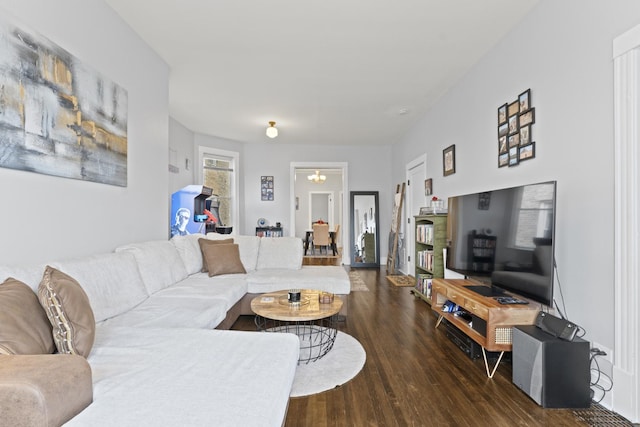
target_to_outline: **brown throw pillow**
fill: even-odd
[[[95,337],[95,318],[86,293],[75,279],[60,271],[51,267],[47,266],[42,280],[38,289],[38,297],[53,328],[53,339],[59,353],[82,355],[86,358],[89,354],[93,345]]]
[[[52,328],[45,312],[40,304],[34,291],[26,284],[13,278],[7,278],[0,286],[0,354],[9,355],[49,354],[55,352],[55,347],[52,336]]]
[[[234,242],[233,238],[228,239],[216,240],[209,239],[205,238],[198,239],[198,242],[202,253],[203,259],[203,265],[202,272],[208,272],[208,268],[204,253],[204,248],[210,246],[224,244],[231,244]]]
[[[239,254],[238,244],[222,244],[220,245],[208,245],[203,248],[203,254],[207,264],[209,277],[225,274],[234,274],[247,273],[240,259]]]

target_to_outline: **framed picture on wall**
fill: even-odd
[[[518,99],[519,105],[519,113],[523,113],[529,110],[531,105],[530,100],[530,89],[528,89],[521,94],[520,94]]]
[[[498,125],[501,125],[507,122],[507,111],[508,105],[506,102],[505,104],[499,107],[498,110]]]
[[[448,147],[443,150],[443,176],[447,176],[455,173],[455,144]]]
[[[525,145],[529,144],[531,141],[531,125],[527,125],[520,128],[520,144],[524,146]]]
[[[520,115],[519,119],[521,127],[526,126],[530,124],[535,123],[535,108],[531,108],[530,110]]]
[[[430,178],[425,180],[425,196],[429,196],[432,195],[433,190],[432,189],[432,179]]]
[[[529,144],[528,145],[519,147],[519,161],[522,161],[530,159],[535,157],[535,142],[533,142]]]
[[[261,176],[261,201],[274,201],[274,181],[273,176]]]

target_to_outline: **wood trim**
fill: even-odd
[[[640,209],[638,174],[640,136],[638,132],[639,96],[639,68],[640,25],[614,40],[614,147],[615,152],[614,179],[615,196],[614,225],[614,325],[615,341],[613,374],[612,409],[634,422],[640,421],[640,338],[637,333],[640,320],[637,309],[640,304],[640,273],[638,269],[638,260],[640,256],[637,238],[640,231],[639,213]]]

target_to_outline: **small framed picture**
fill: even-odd
[[[261,201],[274,201],[274,181],[273,176],[261,176]]]
[[[535,157],[535,142],[533,142],[529,144],[524,146],[519,147],[519,161],[522,161],[530,159]]]
[[[500,137],[508,135],[509,131],[508,123],[506,122],[498,127],[498,136]]]
[[[529,144],[531,141],[531,125],[527,125],[522,127],[521,126],[519,133],[520,145],[524,146],[525,145]]]
[[[507,153],[507,137],[505,136],[503,136],[499,138],[499,152],[500,154],[505,153]]]
[[[508,116],[510,117],[514,115],[517,115],[520,111],[519,109],[519,105],[518,101],[515,101],[508,105]]]
[[[507,122],[507,111],[508,105],[506,102],[505,104],[499,107],[498,110],[498,125],[501,125]]]
[[[535,108],[530,108],[530,110],[520,115],[519,118],[520,127],[526,126],[535,123]]]
[[[447,176],[455,173],[455,144],[448,147],[443,150],[443,176]]]
[[[509,136],[508,140],[508,144],[509,148],[520,145],[520,135],[521,134],[517,133],[510,136]]]
[[[530,97],[530,89],[527,89],[527,90],[520,94],[518,98],[519,106],[519,113],[523,113],[529,110],[531,106]]]
[[[424,183],[425,187],[425,196],[429,196],[433,194],[432,185],[432,179],[430,178],[428,179],[426,179]]]
[[[498,166],[499,168],[503,167],[508,166],[509,162],[509,153],[507,152],[503,153],[501,153],[498,157]]]
[[[508,119],[508,134],[511,135],[517,133],[519,129],[519,127],[518,114],[511,116]]]
[[[519,147],[516,146],[509,149],[508,163],[509,167],[518,165],[519,161]]]

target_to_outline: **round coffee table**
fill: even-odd
[[[260,331],[294,333],[300,338],[300,348],[299,363],[306,363],[313,362],[321,358],[330,351],[333,346],[337,332],[335,325],[337,315],[344,303],[339,297],[334,295],[331,302],[320,303],[320,294],[327,294],[321,291],[302,289],[300,303],[289,303],[287,290],[263,294],[254,298],[251,302],[251,308],[255,315],[255,324]]]

